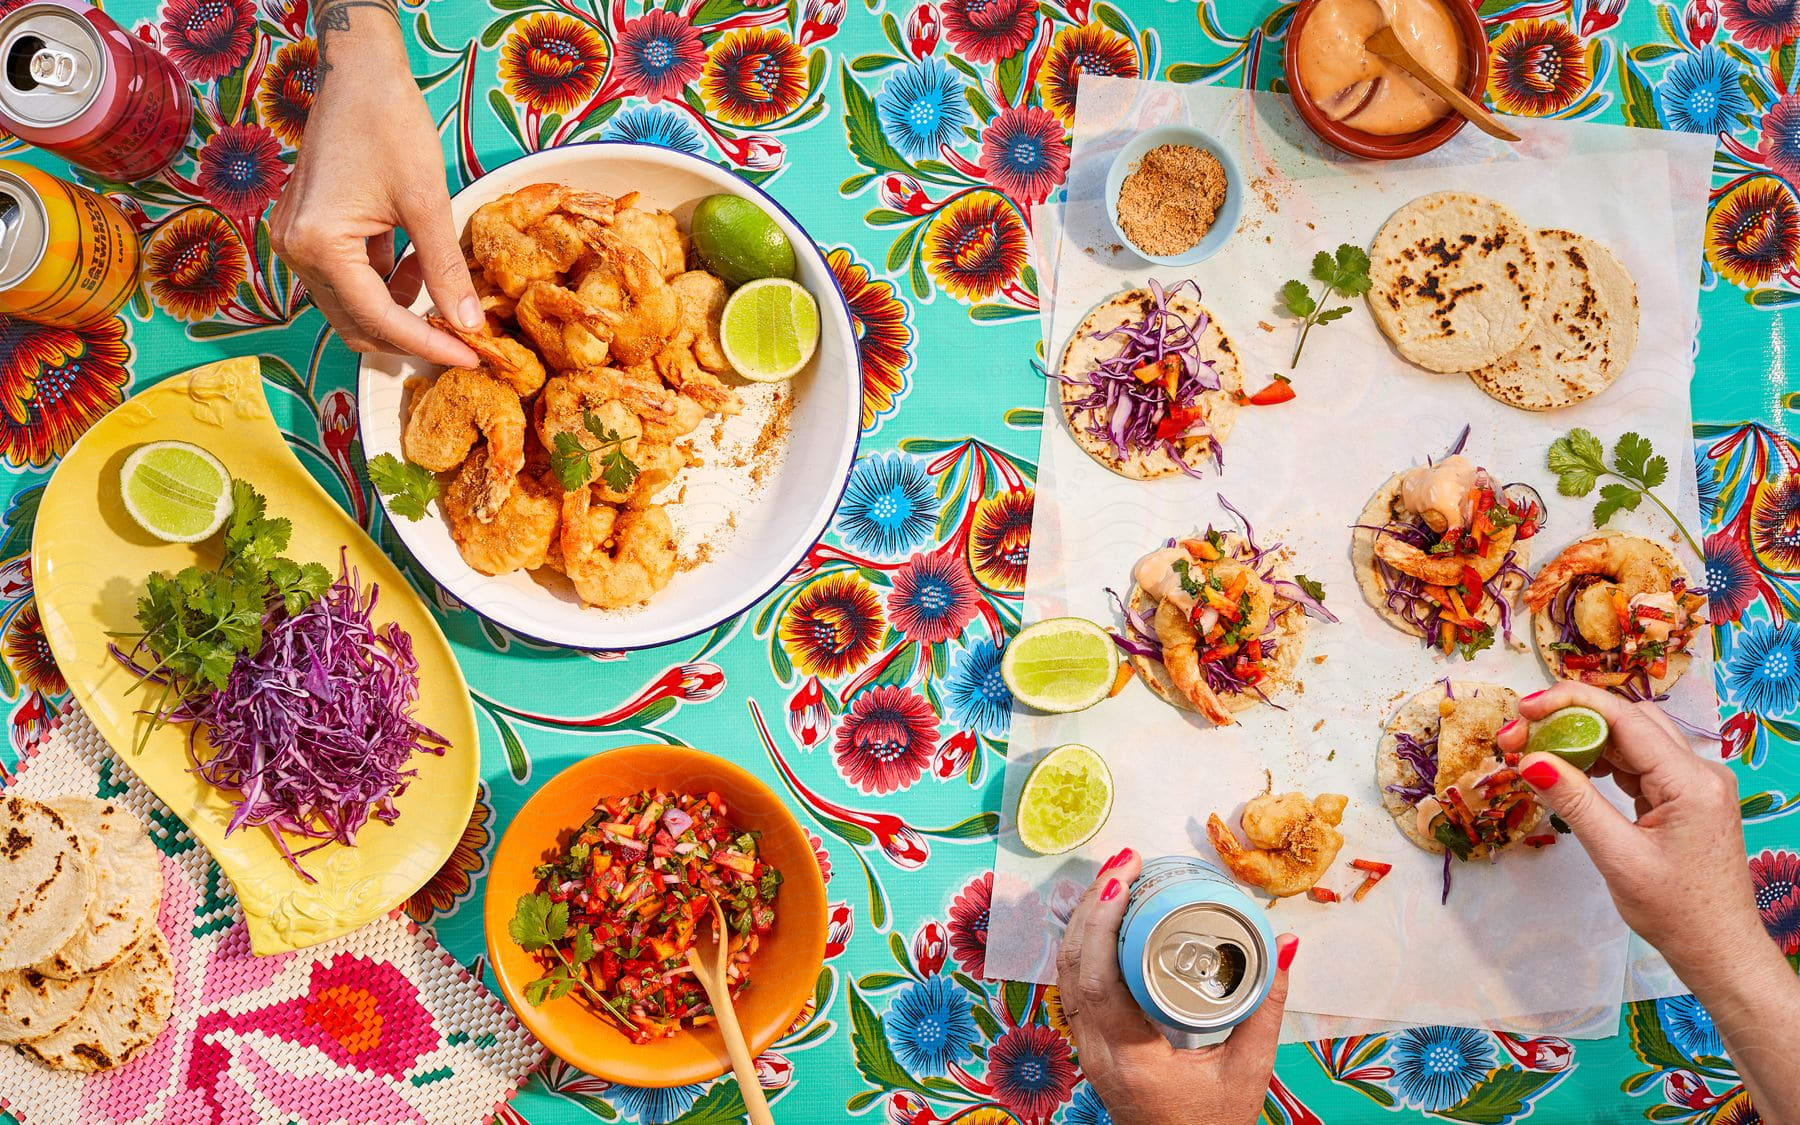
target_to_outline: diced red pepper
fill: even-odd
[[[1556,841],[1556,835],[1552,834],[1543,834],[1526,837],[1522,842],[1526,845],[1535,848],[1541,848],[1553,845]]]
[[[1351,868],[1384,876],[1392,871],[1392,863],[1359,859],[1354,859],[1351,863]]]
[[[1579,671],[1596,670],[1604,666],[1605,658],[1603,654],[1566,653],[1562,655],[1563,664],[1569,669]]]
[[[1313,901],[1323,903],[1335,903],[1339,901],[1339,897],[1334,891],[1323,887],[1315,886],[1309,889],[1308,894]]]
[[[1265,406],[1274,405],[1291,401],[1297,397],[1290,380],[1277,375],[1272,382],[1251,396],[1247,400],[1250,405]]]
[[[1170,441],[1186,433],[1195,423],[1203,418],[1203,412],[1200,408],[1175,405],[1171,407],[1168,414],[1156,424],[1154,435],[1159,440]]]

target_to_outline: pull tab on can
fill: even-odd
[[[84,69],[91,71],[91,67],[85,67],[86,60],[57,44],[45,43],[32,53],[27,68],[28,76],[40,86],[60,91],[69,91],[82,84],[80,75]],[[28,41],[18,45],[21,54],[32,46]]]
[[[1171,934],[1168,943],[1158,953],[1170,983],[1189,989],[1208,1002],[1217,1003],[1227,1000],[1244,980],[1249,958],[1242,946],[1228,940],[1194,933]]]

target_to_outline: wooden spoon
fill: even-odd
[[[728,929],[720,904],[715,896],[709,895],[713,913],[714,926],[709,938],[703,925],[696,930],[696,944],[688,950],[687,960],[706,992],[715,1013],[750,1120],[753,1125],[773,1125],[773,1120],[757,1076],[754,1063],[733,1006],[727,974]],[[710,942],[712,951],[710,966],[702,955],[700,947]]]
[[[1377,56],[1401,68],[1450,105],[1452,109],[1489,135],[1508,142],[1518,142],[1520,137],[1503,126],[1492,114],[1457,88],[1446,83],[1409,52],[1398,39],[1390,25],[1379,28],[1365,42],[1365,48]]]

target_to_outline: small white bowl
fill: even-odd
[[[691,527],[714,529],[681,543],[685,556],[706,542],[706,561],[676,573],[669,585],[643,605],[622,611],[584,607],[565,578],[548,569],[487,577],[465,563],[436,505],[418,522],[387,513],[395,531],[423,567],[456,598],[477,613],[531,639],[579,649],[632,649],[664,644],[703,632],[748,608],[777,586],[825,531],[847,483],[860,435],[861,371],[854,327],[845,299],[824,257],[799,223],[768,195],[706,160],[662,147],[624,142],[595,142],[538,151],[491,170],[452,197],[453,221],[463,230],[475,209],[507,193],[539,182],[557,182],[616,196],[636,190],[643,206],[674,211],[685,229],[695,203],[713,193],[730,193],[749,199],[768,213],[793,245],[797,263],[795,279],[812,293],[820,309],[820,339],[813,361],[787,384],[744,386],[746,398],[787,386],[793,394],[781,456],[753,483],[749,466],[711,465],[689,470],[668,492],[679,494]],[[440,369],[415,357],[373,353],[362,358],[358,389],[359,418],[366,457],[389,453],[399,457],[408,380]],[[719,462],[703,439],[710,422],[695,435],[703,462]],[[434,307],[423,292],[409,306],[421,315]]]
[[[1108,171],[1105,187],[1106,213],[1120,242],[1144,260],[1166,266],[1181,267],[1195,264],[1217,253],[1234,234],[1241,216],[1243,187],[1241,174],[1232,155],[1212,137],[1198,129],[1184,125],[1172,124],[1152,128],[1137,135],[1117,153]],[[1143,156],[1153,149],[1167,144],[1182,145],[1199,148],[1211,153],[1220,163],[1226,179],[1226,194],[1212,225],[1200,242],[1182,254],[1169,256],[1152,255],[1138,248],[1126,234],[1120,224],[1117,206],[1120,189],[1126,177],[1134,171]]]

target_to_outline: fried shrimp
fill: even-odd
[[[639,438],[629,455],[639,472],[626,489],[614,490],[598,479],[592,483],[595,498],[608,504],[630,507],[643,507],[664,488],[673,482],[678,474],[689,462],[689,455],[678,446],[653,442]]]
[[[733,416],[743,410],[743,401],[738,392],[720,382],[717,376],[704,369],[697,363],[695,342],[688,330],[684,329],[653,359],[653,366],[663,381],[676,389],[680,394],[697,402],[709,412]]]
[[[1487,546],[1485,554],[1431,554],[1392,534],[1377,532],[1373,549],[1378,557],[1396,570],[1435,586],[1452,587],[1462,582],[1464,567],[1473,569],[1484,583],[1500,571],[1516,537],[1516,528],[1511,525],[1497,529]]]
[[[558,372],[603,366],[609,358],[609,345],[616,317],[608,310],[572,291],[546,282],[535,282],[528,286],[517,302],[516,314],[520,330],[535,344],[545,363]]]
[[[1207,683],[1198,655],[1198,634],[1187,612],[1172,598],[1165,598],[1158,605],[1154,620],[1154,627],[1162,649],[1162,660],[1176,688],[1197,711],[1218,727],[1234,723],[1231,713]]]
[[[509,385],[517,396],[523,398],[534,394],[542,387],[547,373],[537,354],[519,341],[509,336],[493,334],[486,330],[475,332],[460,328],[442,317],[434,315],[427,318],[429,323],[456,336],[476,352],[485,371]]]
[[[518,298],[532,281],[554,281],[588,250],[596,226],[610,223],[620,206],[628,204],[635,193],[620,201],[596,192],[580,191],[561,184],[543,183],[527,186],[477,209],[470,219],[471,246],[475,257],[494,284],[508,296]]]
[[[555,541],[562,507],[559,489],[528,472],[520,474],[508,497],[491,518],[485,520],[476,515],[476,506],[484,499],[488,480],[487,449],[477,450],[465,461],[443,494],[443,507],[451,537],[468,565],[483,574],[496,575],[544,566],[548,550]]]
[[[479,495],[470,504],[470,511],[482,522],[493,518],[510,493],[524,461],[525,419],[519,397],[504,383],[480,370],[450,367],[415,395],[402,435],[402,451],[406,459],[432,472],[448,472],[463,464],[478,440],[486,439],[486,479]]]
[[[1608,596],[1616,589],[1628,598],[1641,594],[1661,594],[1671,591],[1675,574],[1669,555],[1654,543],[1634,535],[1595,536],[1573,544],[1542,569],[1525,592],[1525,600],[1534,612],[1543,610],[1561,589],[1576,578],[1586,575],[1600,575],[1609,580],[1595,587],[1606,591]]]
[[[1310,800],[1302,793],[1292,792],[1277,796],[1268,794],[1249,800],[1241,817],[1242,828],[1251,848],[1245,849],[1225,822],[1214,812],[1207,822],[1208,836],[1227,869],[1238,881],[1263,889],[1280,898],[1300,894],[1314,887],[1333,863],[1345,840],[1335,827],[1341,823],[1348,801],[1344,795],[1327,793]]]
[[[584,603],[603,608],[620,608],[645,602],[668,583],[673,574],[677,547],[671,521],[662,507],[616,509],[593,502],[590,489],[582,488],[564,495],[560,544],[560,565]]]
[[[691,344],[694,358],[700,367],[715,374],[728,374],[734,370],[724,354],[720,336],[720,325],[724,307],[731,295],[724,280],[704,270],[693,270],[679,274],[670,282],[680,309],[679,330],[692,335]]]
[[[684,270],[687,256],[687,247],[675,216],[665,210],[647,210],[635,207],[626,207],[617,211],[610,226],[618,236],[638,249],[657,267],[665,279],[672,279]]]
[[[676,329],[679,315],[675,294],[665,281],[659,268],[640,250],[619,236],[603,230],[595,234],[593,253],[576,286],[579,295],[616,314],[611,345],[614,361],[627,365],[645,362],[662,349]]]
[[[601,367],[580,370],[550,378],[537,401],[535,423],[538,437],[546,449],[554,449],[558,433],[576,434],[587,445],[586,415],[594,412],[609,428],[630,434],[634,440],[645,429],[641,419],[663,418],[672,414],[674,395],[658,384],[645,382],[613,368]]]

